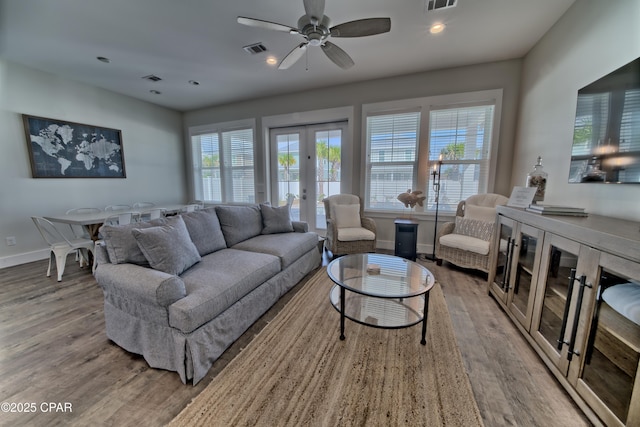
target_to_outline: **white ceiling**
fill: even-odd
[[[457,7],[426,13],[425,0],[326,0],[325,14],[330,17],[332,25],[368,17],[391,17],[391,32],[363,38],[331,38],[332,42],[344,49],[356,63],[350,70],[342,70],[330,61],[318,47],[310,47],[307,56],[286,71],[264,63],[268,54],[281,59],[303,39],[299,36],[240,25],[235,20],[240,15],[271,21],[295,27],[299,17],[304,14],[303,0],[0,0],[0,58],[181,111],[271,95],[408,73],[523,57],[572,4],[575,0],[457,0]],[[241,47],[261,41],[270,51],[252,56]],[[446,24],[445,32],[434,36],[427,29],[436,20]],[[140,78],[150,74],[162,77],[162,81],[153,83]],[[99,56],[110,58],[109,65],[95,59]],[[200,82],[199,87],[188,84],[189,79]],[[159,95],[149,93],[153,88],[163,93]]]

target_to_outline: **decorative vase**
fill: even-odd
[[[534,203],[543,201],[544,199],[546,188],[548,174],[543,170],[542,158],[539,156],[533,170],[527,176],[526,183],[526,187],[536,187],[537,189],[533,199]]]

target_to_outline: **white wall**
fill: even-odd
[[[362,194],[362,146],[362,104],[493,89],[504,89],[495,187],[494,191],[509,196],[511,189],[511,164],[520,86],[521,60],[511,60],[386,78],[252,100],[184,113],[185,134],[189,127],[255,117],[258,130],[263,128],[262,117],[290,114],[295,117],[296,113],[349,107],[353,109],[352,137],[353,159],[351,176],[344,176],[355,194]],[[395,214],[375,217],[378,227],[378,247],[393,247]],[[431,218],[422,219],[419,230],[418,251],[430,252],[433,238],[433,223]],[[264,134],[257,131],[258,180],[265,180],[264,155]],[[298,124],[308,123],[309,114],[304,114],[305,119]]]
[[[612,1],[578,0],[524,59],[521,100],[512,177],[512,185],[524,185],[527,174],[532,168],[538,155],[543,157],[544,168],[549,174],[545,202],[581,206],[593,213],[640,221],[640,184],[611,185],[597,184],[568,184],[568,178],[577,94],[577,90],[640,56],[640,0],[618,0]]]
[[[132,204],[137,201],[187,202],[187,191],[181,113],[170,110],[97,88],[77,83],[12,63],[0,60],[0,182],[0,268],[44,257],[48,254],[41,250],[46,247],[30,218],[34,215],[58,214],[74,207],[98,207],[118,203]],[[32,179],[28,151],[21,114],[25,114],[121,129],[127,177],[123,179]],[[8,236],[16,236],[17,246],[7,246],[4,239]]]

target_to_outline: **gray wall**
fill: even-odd
[[[511,60],[400,76],[326,88],[259,99],[184,113],[185,134],[189,127],[249,118],[256,118],[258,131],[256,135],[260,167],[258,180],[264,180],[264,140],[261,130],[263,117],[306,111],[343,107],[352,107],[354,112],[353,135],[352,145],[354,155],[351,176],[346,177],[354,193],[363,194],[362,173],[362,105],[370,103],[492,89],[503,89],[503,101],[495,187],[494,192],[509,195],[511,190],[511,163],[517,113],[521,70],[521,60]],[[375,216],[379,231],[379,247],[392,247],[394,236],[393,219],[397,214]],[[432,215],[420,217],[419,240],[419,251],[430,251],[433,234]]]
[[[538,155],[543,157],[544,168],[549,173],[546,202],[586,207],[588,212],[640,221],[640,184],[611,185],[597,184],[568,184],[568,176],[576,106],[577,90],[640,56],[640,0],[618,0],[614,1],[578,0],[547,34],[540,41],[524,59],[520,110],[513,164],[512,185],[523,185],[527,174],[532,168]]]
[[[0,160],[0,268],[46,257],[45,244],[31,220],[31,216],[64,213],[67,209],[77,207],[99,207],[120,203],[131,204],[137,201],[187,202],[187,191],[182,132],[182,114],[94,87],[76,83],[52,75],[0,60],[0,146],[2,154]],[[31,179],[30,163],[21,114],[25,114],[120,129],[122,133],[127,179]],[[7,246],[5,238],[14,235],[18,243],[14,246]]]

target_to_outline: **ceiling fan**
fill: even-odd
[[[352,21],[329,27],[330,19],[324,14],[325,0],[303,0],[306,14],[298,20],[297,28],[264,20],[238,16],[237,22],[244,25],[301,35],[305,40],[297,46],[283,58],[277,69],[286,69],[290,67],[300,59],[306,51],[308,46],[319,46],[330,60],[343,69],[348,69],[354,65],[352,58],[342,49],[328,40],[329,37],[360,37],[374,35],[389,32],[391,24],[390,18],[371,18]]]

